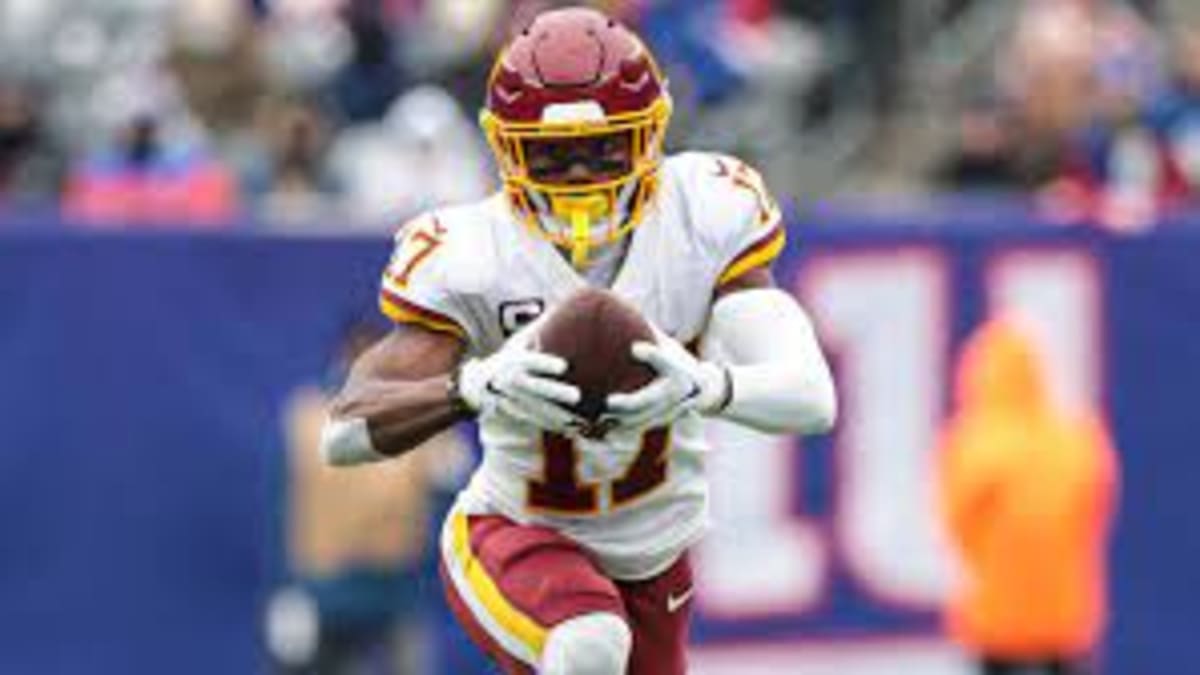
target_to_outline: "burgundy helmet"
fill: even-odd
[[[664,94],[665,84],[651,55],[638,38],[624,26],[592,9],[572,8],[543,13],[513,39],[500,56],[490,78],[487,96],[487,110],[504,122],[542,122],[545,109],[550,104],[591,100],[599,103],[607,115],[646,111]]]
[[[518,214],[538,232],[571,251],[575,263],[586,264],[589,249],[618,239],[638,225],[644,206],[654,193],[671,106],[665,80],[648,49],[631,30],[601,13],[584,7],[542,12],[502,50],[491,73],[481,123],[498,162],[506,190]],[[530,143],[620,135],[630,148],[631,161],[619,174],[591,183],[551,183],[531,177],[527,160]]]

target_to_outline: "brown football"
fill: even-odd
[[[606,397],[611,393],[632,391],[651,382],[655,374],[651,368],[633,358],[630,349],[634,341],[653,341],[654,335],[650,326],[638,311],[612,293],[601,289],[587,289],[575,293],[553,309],[537,336],[539,350],[563,357],[568,363],[568,369],[563,378],[581,389],[582,399],[574,411],[588,421],[595,422],[604,411]]]

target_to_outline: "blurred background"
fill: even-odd
[[[808,305],[834,357],[844,408],[835,436],[798,443],[715,426],[714,533],[699,551],[695,673],[967,674],[980,654],[1048,650],[1089,661],[1099,673],[1189,674],[1200,596],[1192,579],[1200,561],[1192,495],[1197,463],[1193,403],[1200,375],[1200,2],[1192,0],[614,0],[594,3],[636,27],[665,65],[676,104],[668,147],[733,153],[759,168],[784,206],[792,236],[777,278]],[[0,0],[0,505],[0,673],[487,673],[443,608],[431,545],[440,515],[478,452],[465,428],[388,467],[332,473],[311,460],[323,402],[339,383],[349,357],[384,331],[373,302],[396,226],[425,208],[486,196],[498,181],[475,121],[495,48],[539,10],[568,3],[529,0]],[[1014,385],[969,348],[997,316],[1018,317],[1036,374]],[[971,594],[1007,565],[999,597],[1047,598],[1045,636],[1021,634],[1022,621]],[[999,372],[1015,372],[1001,339]]]

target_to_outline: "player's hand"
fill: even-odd
[[[730,381],[724,368],[714,363],[697,359],[680,342],[655,328],[656,342],[637,342],[632,345],[632,355],[655,370],[658,376],[650,383],[634,392],[610,394],[606,401],[608,412],[605,417],[619,427],[640,430],[668,425],[682,415],[693,410],[708,414],[720,409],[728,401]]]
[[[485,358],[471,358],[460,366],[458,376],[458,394],[467,407],[482,415],[500,414],[538,428],[561,433],[566,433],[583,426],[580,418],[565,407],[578,404],[582,394],[576,386],[554,379],[567,371],[567,362],[558,356],[531,350],[525,340],[518,335],[497,352]]]

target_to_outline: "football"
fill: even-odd
[[[580,388],[583,397],[574,411],[589,422],[596,422],[605,409],[605,398],[611,393],[632,391],[651,382],[656,374],[652,368],[634,359],[629,349],[635,341],[653,341],[654,335],[651,326],[635,309],[610,292],[598,289],[586,289],[572,295],[554,309],[538,332],[537,345],[540,350],[560,356],[568,362],[568,369],[562,379]]]

